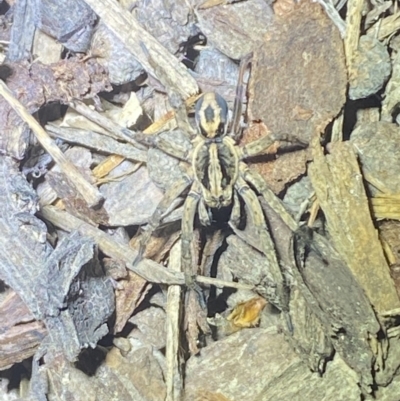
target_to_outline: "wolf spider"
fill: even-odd
[[[191,138],[192,148],[188,151],[184,151],[166,140],[154,140],[152,144],[165,153],[186,163],[187,167],[182,179],[166,192],[149,221],[148,228],[141,236],[139,253],[134,263],[138,263],[142,257],[147,242],[152,234],[160,225],[163,218],[178,197],[187,193],[184,203],[181,227],[181,265],[188,287],[193,289],[194,281],[191,244],[194,232],[194,220],[197,212],[201,224],[207,226],[211,224],[212,213],[224,207],[231,206],[230,224],[239,225],[241,209],[239,198],[244,202],[255,229],[257,247],[265,256],[273,282],[268,283],[267,294],[268,301],[283,311],[287,311],[288,297],[284,278],[277,259],[274,247],[257,194],[261,195],[273,209],[280,214],[290,227],[291,220],[284,217],[288,215],[281,202],[268,187],[261,175],[249,169],[244,160],[259,155],[277,140],[290,141],[289,135],[268,135],[242,146],[236,145],[241,133],[239,125],[244,89],[243,78],[245,70],[249,65],[252,58],[248,57],[241,61],[231,129],[228,129],[228,107],[226,101],[217,93],[204,93],[196,103],[195,114],[197,133]]]

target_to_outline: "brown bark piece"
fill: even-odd
[[[316,137],[312,147],[314,160],[309,169],[309,174],[317,195],[318,200],[325,215],[333,243],[358,281],[365,291],[376,311],[380,313],[399,307],[400,304],[376,230],[371,219],[368,202],[362,182],[362,178],[355,154],[350,144],[346,142],[334,144],[331,154],[325,157]]]
[[[0,370],[5,369],[14,364],[30,357],[35,353],[37,348],[46,335],[47,331],[43,323],[35,320],[27,307],[18,295],[13,291],[9,291],[0,304]]]
[[[379,226],[380,237],[382,244],[384,248],[386,257],[390,266],[390,273],[393,280],[399,297],[400,297],[400,221],[390,221],[383,221]]]
[[[36,112],[40,107],[49,102],[58,102],[66,103],[73,98],[85,98],[94,97],[99,91],[107,91],[111,89],[106,73],[102,66],[92,59],[85,62],[78,59],[70,59],[47,65],[37,62],[30,64],[23,62],[10,64],[12,74],[7,80],[7,85],[14,95],[27,109],[31,113]],[[27,135],[20,119],[4,98],[0,96],[0,127],[4,133],[0,139],[0,149],[10,154],[17,159],[22,159],[27,145]]]
[[[123,330],[123,328],[142,298],[148,291],[151,287],[151,285],[147,285],[146,281],[134,273],[129,270],[127,279],[119,282],[119,287],[116,291],[116,319],[114,327],[114,333],[118,333]]]
[[[148,344],[143,343],[139,340],[132,338],[129,339],[131,349],[124,355],[119,349],[114,348],[108,353],[104,364],[97,370],[96,375],[97,383],[103,383],[105,388],[113,388],[114,395],[118,392],[125,395],[125,397],[116,396],[114,399],[145,401],[161,401],[165,400],[165,384],[163,378],[163,373],[158,358],[162,355],[156,355],[157,352]]]
[[[258,0],[251,0],[244,2],[236,2],[233,4],[217,6],[205,9],[197,9],[196,14],[200,28],[211,43],[219,50],[231,58],[236,59],[240,59],[253,51],[258,41],[267,31],[270,24],[273,19],[273,13],[272,9],[266,2]]]
[[[319,4],[306,1],[295,5],[285,13],[281,13],[274,21],[260,46],[255,53],[249,91],[253,96],[249,100],[249,120],[262,120],[273,133],[288,133],[307,141],[316,130],[321,131],[338,113],[344,104],[347,79],[342,42],[338,31]]]
[[[294,181],[306,172],[307,164],[309,158],[307,150],[300,150],[298,151],[284,154],[279,156],[274,162],[268,163],[251,163],[252,168],[254,168],[261,174],[271,190],[276,194],[281,193],[285,188],[287,184]]]
[[[68,180],[66,180],[64,175],[57,172],[51,171],[47,173],[46,177],[52,189],[56,192],[58,197],[63,200],[63,204],[68,212],[76,216],[93,225],[101,224],[108,225],[108,216],[106,211],[101,207],[95,210],[95,209],[90,208],[80,194],[69,184]]]
[[[380,183],[368,188],[374,196],[377,192],[376,187],[386,195],[397,194],[400,192],[400,184],[398,178],[400,171],[400,161],[399,156],[400,148],[400,144],[398,140],[400,130],[397,124],[382,121],[361,123],[351,132],[351,141],[357,153],[363,173],[369,182],[371,176],[374,184],[375,179]],[[392,216],[382,216],[389,219]]]

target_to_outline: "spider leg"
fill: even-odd
[[[195,137],[196,133],[189,121],[188,112],[185,102],[178,92],[172,93],[170,88],[174,87],[168,84],[169,92],[168,96],[171,105],[175,111],[175,117],[178,128],[179,128],[191,138]]]
[[[294,135],[283,133],[279,133],[275,134],[271,133],[251,142],[240,148],[241,150],[241,159],[246,159],[257,155],[261,153],[273,144],[274,142],[279,141],[292,142],[296,142],[300,143],[298,139]]]
[[[290,214],[286,209],[282,202],[273,192],[268,186],[262,176],[258,173],[256,171],[250,170],[248,166],[244,163],[240,163],[239,169],[242,176],[246,182],[250,183],[262,196],[268,204],[280,217],[283,221],[292,231],[296,231],[298,228],[298,224],[294,218]]]
[[[206,206],[203,198],[199,201],[198,208],[198,212],[199,218],[201,225],[205,226],[206,227],[210,225],[211,225],[211,217],[209,211]]]
[[[246,89],[246,85],[244,82],[244,74],[252,60],[253,56],[253,52],[242,58],[239,69],[238,82],[236,88],[236,92],[234,104],[233,108],[233,112],[231,126],[229,136],[236,140],[238,139],[241,133],[240,126],[240,120],[242,112],[243,101],[243,97],[245,93]]]
[[[194,279],[192,251],[192,245],[194,226],[194,220],[201,196],[199,185],[195,182],[189,192],[184,204],[181,229],[181,243],[182,249],[181,264],[181,268],[185,276],[185,282],[189,289],[194,289]]]
[[[247,206],[247,210],[251,217],[251,219],[256,230],[257,249],[260,249],[264,254],[267,260],[268,266],[274,282],[275,292],[268,292],[268,300],[279,309],[286,312],[288,311],[288,294],[285,285],[285,280],[279,265],[276,255],[275,248],[267,227],[262,209],[255,193],[248,185],[242,177],[238,177],[235,187]]]
[[[148,147],[154,147],[173,157],[186,162],[189,162],[189,152],[181,147],[176,145],[171,144],[171,142],[157,134],[152,134],[136,133],[134,138],[138,142]]]
[[[239,225],[241,216],[241,211],[240,202],[237,191],[235,190],[234,189],[233,196],[233,201],[232,210],[229,222],[233,224],[236,228]]]
[[[193,180],[190,176],[186,175],[166,192],[150,219],[147,229],[143,233],[140,239],[138,254],[133,263],[135,265],[141,261],[146,245],[155,229],[159,226],[166,213],[167,213],[175,200],[177,198],[189,187]]]
[[[201,193],[198,182],[195,182],[192,186],[186,199],[184,205],[182,217],[181,234],[181,268],[184,274],[185,279],[185,283],[189,291],[193,290],[197,295],[201,308],[205,310],[206,304],[201,289],[194,280],[195,274],[193,269],[192,245],[194,226],[194,218],[200,202],[201,200]]]

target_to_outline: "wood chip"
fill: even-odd
[[[325,215],[333,243],[365,291],[376,311],[380,313],[399,307],[400,304],[378,236],[377,232],[372,222],[361,174],[355,154],[349,142],[335,143],[329,155],[324,156],[317,137],[312,143],[313,161],[309,168],[309,174],[321,207]]]

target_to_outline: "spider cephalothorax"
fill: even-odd
[[[160,224],[166,212],[178,197],[185,196],[182,219],[182,269],[187,279],[188,284],[192,283],[194,272],[191,245],[195,215],[197,214],[202,225],[211,225],[210,211],[232,205],[230,222],[235,225],[240,219],[240,209],[239,199],[243,200],[256,234],[252,244],[265,255],[272,280],[263,284],[267,287],[265,292],[269,301],[282,310],[287,310],[287,294],[283,276],[279,266],[274,248],[257,194],[261,195],[279,214],[285,214],[284,208],[259,174],[250,170],[243,160],[261,153],[277,140],[288,140],[287,136],[267,135],[242,147],[237,145],[238,131],[238,116],[234,114],[241,113],[241,98],[243,90],[238,90],[234,108],[233,129],[229,130],[228,109],[226,101],[217,93],[204,93],[198,100],[195,110],[195,117],[197,128],[195,136],[191,138],[192,147],[189,152],[184,151],[168,141],[155,138],[151,143],[162,151],[187,163],[183,178],[167,191],[150,220],[148,229],[142,236],[138,260],[140,259],[146,244],[152,233]],[[242,77],[246,63],[242,63],[240,76]],[[240,82],[237,88],[242,88]]]
[[[194,139],[193,144],[192,167],[195,178],[201,186],[202,198],[205,205],[211,208],[219,208],[229,206],[232,202],[233,190],[233,186],[237,179],[239,167],[239,156],[236,150],[234,141],[230,137],[226,136],[228,121],[228,108],[226,102],[220,95],[213,93],[205,93],[198,101],[196,105],[196,121],[198,128],[199,135]]]

